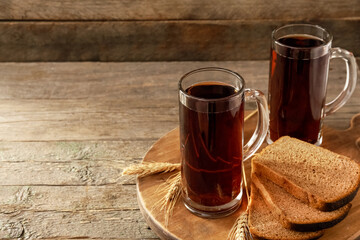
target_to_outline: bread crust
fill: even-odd
[[[312,194],[285,177],[281,174],[257,161],[256,162],[256,156],[252,161],[252,171],[259,176],[263,176],[278,185],[284,188],[288,192],[297,198],[305,203],[309,204],[309,205],[322,211],[332,211],[344,206],[353,200],[357,193],[359,189],[360,185],[360,174],[357,183],[346,195],[340,196],[335,200],[331,202],[327,202],[321,199],[321,197]]]
[[[249,228],[252,235],[254,237],[257,239],[282,240],[300,240],[317,239],[323,235],[324,231],[322,230],[313,232],[303,233],[297,233],[294,231],[286,229],[285,233],[283,231],[282,235],[277,234],[278,228],[284,229],[279,222],[271,227],[275,228],[265,228],[272,231],[272,233],[266,232],[262,232],[260,229],[265,227],[258,222],[256,216],[254,221],[252,215],[260,215],[266,219],[268,219],[264,221],[271,221],[278,222],[269,209],[264,201],[264,200],[252,182],[251,186],[252,192],[250,197],[249,210]],[[260,224],[260,228],[258,225]]]
[[[286,240],[284,239],[270,239],[261,237],[256,235],[257,234],[252,234],[255,240]],[[314,240],[318,239],[323,235],[316,237],[315,238],[307,239],[305,240]],[[285,239],[288,240],[293,240],[291,239]]]
[[[303,223],[305,222],[293,222],[288,218],[286,214],[273,200],[270,194],[262,183],[260,179],[254,174],[252,174],[252,182],[254,186],[258,189],[258,191],[262,196],[266,204],[274,215],[284,227],[293,230],[297,231],[304,232],[316,231],[332,227],[344,219],[347,215],[351,207],[351,203],[347,204],[342,210],[341,214],[337,216],[329,217],[321,222]],[[317,210],[314,209],[315,215]]]
[[[252,236],[253,236],[255,240],[294,240],[292,239],[287,239],[289,238],[285,239],[270,239],[261,237],[255,234],[252,234]],[[318,239],[323,235],[319,235],[321,236],[318,236],[314,238],[308,239],[303,239],[306,240],[314,240]],[[295,239],[298,240],[300,239]]]

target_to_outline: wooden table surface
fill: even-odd
[[[131,176],[121,177],[122,169],[131,164],[140,162],[148,149],[158,139],[178,125],[177,82],[183,74],[195,68],[209,66],[218,66],[228,68],[238,72],[244,77],[248,87],[257,88],[267,93],[268,61],[241,61],[237,62],[150,62],[112,63],[84,62],[49,63],[0,63],[0,235],[1,239],[19,238],[24,239],[158,239],[147,225],[137,206],[135,177]],[[350,101],[340,110],[326,119],[325,124],[334,128],[346,129],[352,116],[360,111],[360,81]],[[342,89],[345,67],[340,63],[334,61],[331,66],[328,94],[330,100]]]

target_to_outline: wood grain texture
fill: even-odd
[[[144,0],[84,0],[80,1],[64,0],[55,0],[51,1],[41,0],[2,0],[0,3],[0,19],[5,20],[152,20],[217,19],[238,19],[247,20],[270,19],[290,19],[299,20],[337,18],[351,18],[360,16],[360,9],[358,0],[346,0],[342,1],[330,0],[309,1],[305,0],[292,2],[277,0],[271,1],[271,3],[259,0],[248,1],[226,0],[222,1],[210,0],[200,0],[196,1],[190,0],[171,2],[164,0],[152,0],[151,2]]]
[[[191,20],[171,21],[167,20],[157,21],[42,21],[0,21],[0,62],[54,61],[195,61],[258,60],[269,60],[270,44],[270,38],[272,30],[279,26],[300,21],[291,20],[260,20],[246,21],[242,20]],[[360,56],[360,18],[352,18],[348,19],[315,19],[301,21],[320,25],[328,29],[334,36],[333,46],[341,47],[353,52],[356,56]]]
[[[155,236],[142,219],[140,211],[118,211],[114,210],[108,211],[104,210],[98,211],[93,211],[89,210],[83,211],[27,211],[23,210],[20,214],[11,215],[2,214],[1,218],[2,222],[2,231],[0,237],[3,239],[12,239],[16,238],[29,239],[50,239],[54,238],[70,239],[74,238],[87,239],[97,238],[104,239],[129,239],[154,238]]]
[[[161,122],[162,126],[168,130],[174,128],[178,123],[177,84],[178,80],[185,73],[196,68],[208,66],[218,66],[228,68],[238,72],[244,77],[248,87],[256,88],[267,94],[268,61],[246,61],[242,62],[192,62],[180,63],[176,62],[168,63],[79,63],[75,64],[67,63],[0,63],[0,71],[3,75],[0,82],[0,113],[3,117],[0,121],[0,139],[15,141],[30,141],[35,134],[38,140],[83,140],[98,139],[109,140],[114,139],[121,140],[139,139],[148,140],[160,138],[165,132],[156,126]],[[335,114],[326,119],[329,126],[348,127],[350,117],[359,112],[359,101],[360,93],[358,87],[347,104],[338,111],[343,114]],[[339,61],[333,61],[329,75],[328,102],[336,96],[343,87],[345,74],[343,64]],[[24,122],[32,123],[33,128],[29,128]]]
[[[212,0],[186,1],[144,0],[84,0],[80,1],[64,0],[1,0],[0,5],[0,62],[63,61],[199,61],[252,60],[264,60],[269,58],[270,33],[276,26],[301,22],[317,24],[325,27],[334,34],[334,45],[343,47],[353,52],[356,56],[360,56],[360,5],[358,0],[326,0],[312,1],[308,0],[290,1],[275,0],[270,3],[259,0],[230,0],[220,1]]]
[[[216,66],[228,68],[238,72],[245,78],[247,86],[267,92],[267,85],[269,61],[229,61],[225,62],[166,62],[106,63],[92,62],[60,63],[0,63],[0,239],[67,239],[71,238],[86,239],[159,239],[146,223],[137,204],[135,176],[119,176],[123,169],[131,164],[140,162],[152,144],[178,125],[178,108],[177,83],[181,76],[189,71],[199,67]],[[345,106],[324,121],[328,126],[346,129],[352,115],[360,112],[359,87]],[[329,98],[333,98],[340,90],[343,84],[344,68],[342,64],[332,63],[328,93]],[[254,108],[249,104],[248,109]]]

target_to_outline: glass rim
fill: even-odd
[[[239,74],[231,70],[225,68],[219,67],[202,67],[204,68],[200,68],[192,70],[193,71],[188,72],[181,77],[178,85],[180,92],[186,96],[187,97],[198,101],[207,102],[213,102],[226,101],[238,96],[244,92],[245,86],[245,82],[242,76]],[[204,98],[198,97],[191,95],[186,92],[186,89],[183,88],[182,84],[185,79],[192,75],[201,72],[222,72],[234,76],[237,81],[240,82],[241,87],[234,93],[228,96],[221,98]],[[220,80],[218,81],[203,81],[206,82],[222,83],[227,84]]]
[[[333,38],[332,34],[324,28],[318,25],[310,24],[304,24],[298,23],[300,24],[289,24],[278,27],[273,30],[271,36],[274,43],[283,47],[289,48],[292,49],[297,49],[302,50],[300,49],[306,50],[317,49],[325,47],[323,46],[327,46],[332,43]],[[293,27],[305,27],[310,28],[317,29],[321,31],[326,34],[327,38],[326,39],[322,38],[320,39],[324,41],[324,43],[319,46],[313,47],[296,47],[284,44],[278,41],[281,38],[277,38],[276,39],[275,34],[284,29],[288,28],[292,28]],[[311,34],[310,34],[308,35],[315,36]]]

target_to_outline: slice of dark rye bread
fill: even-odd
[[[346,217],[351,207],[351,203],[348,204],[336,210],[329,212],[324,212],[314,208],[302,202],[288,193],[282,188],[273,183],[269,180],[257,177],[256,174],[252,174],[251,178],[252,182],[256,187],[270,210],[276,219],[286,228],[298,231],[316,231],[331,227],[338,223]]]
[[[252,160],[252,171],[259,176],[263,176],[282,187],[292,195],[315,208],[324,211],[332,211],[346,205],[355,197],[360,185],[360,165],[356,162],[347,157],[335,153],[328,150],[305,142],[297,139],[285,136],[279,139],[265,148],[259,153],[254,156]]]
[[[260,239],[283,240],[295,240],[316,239],[323,235],[323,231],[311,232],[300,232],[284,228],[281,224],[273,215],[267,206],[258,190],[252,184],[251,191],[249,207],[249,228],[251,233],[255,238]]]

